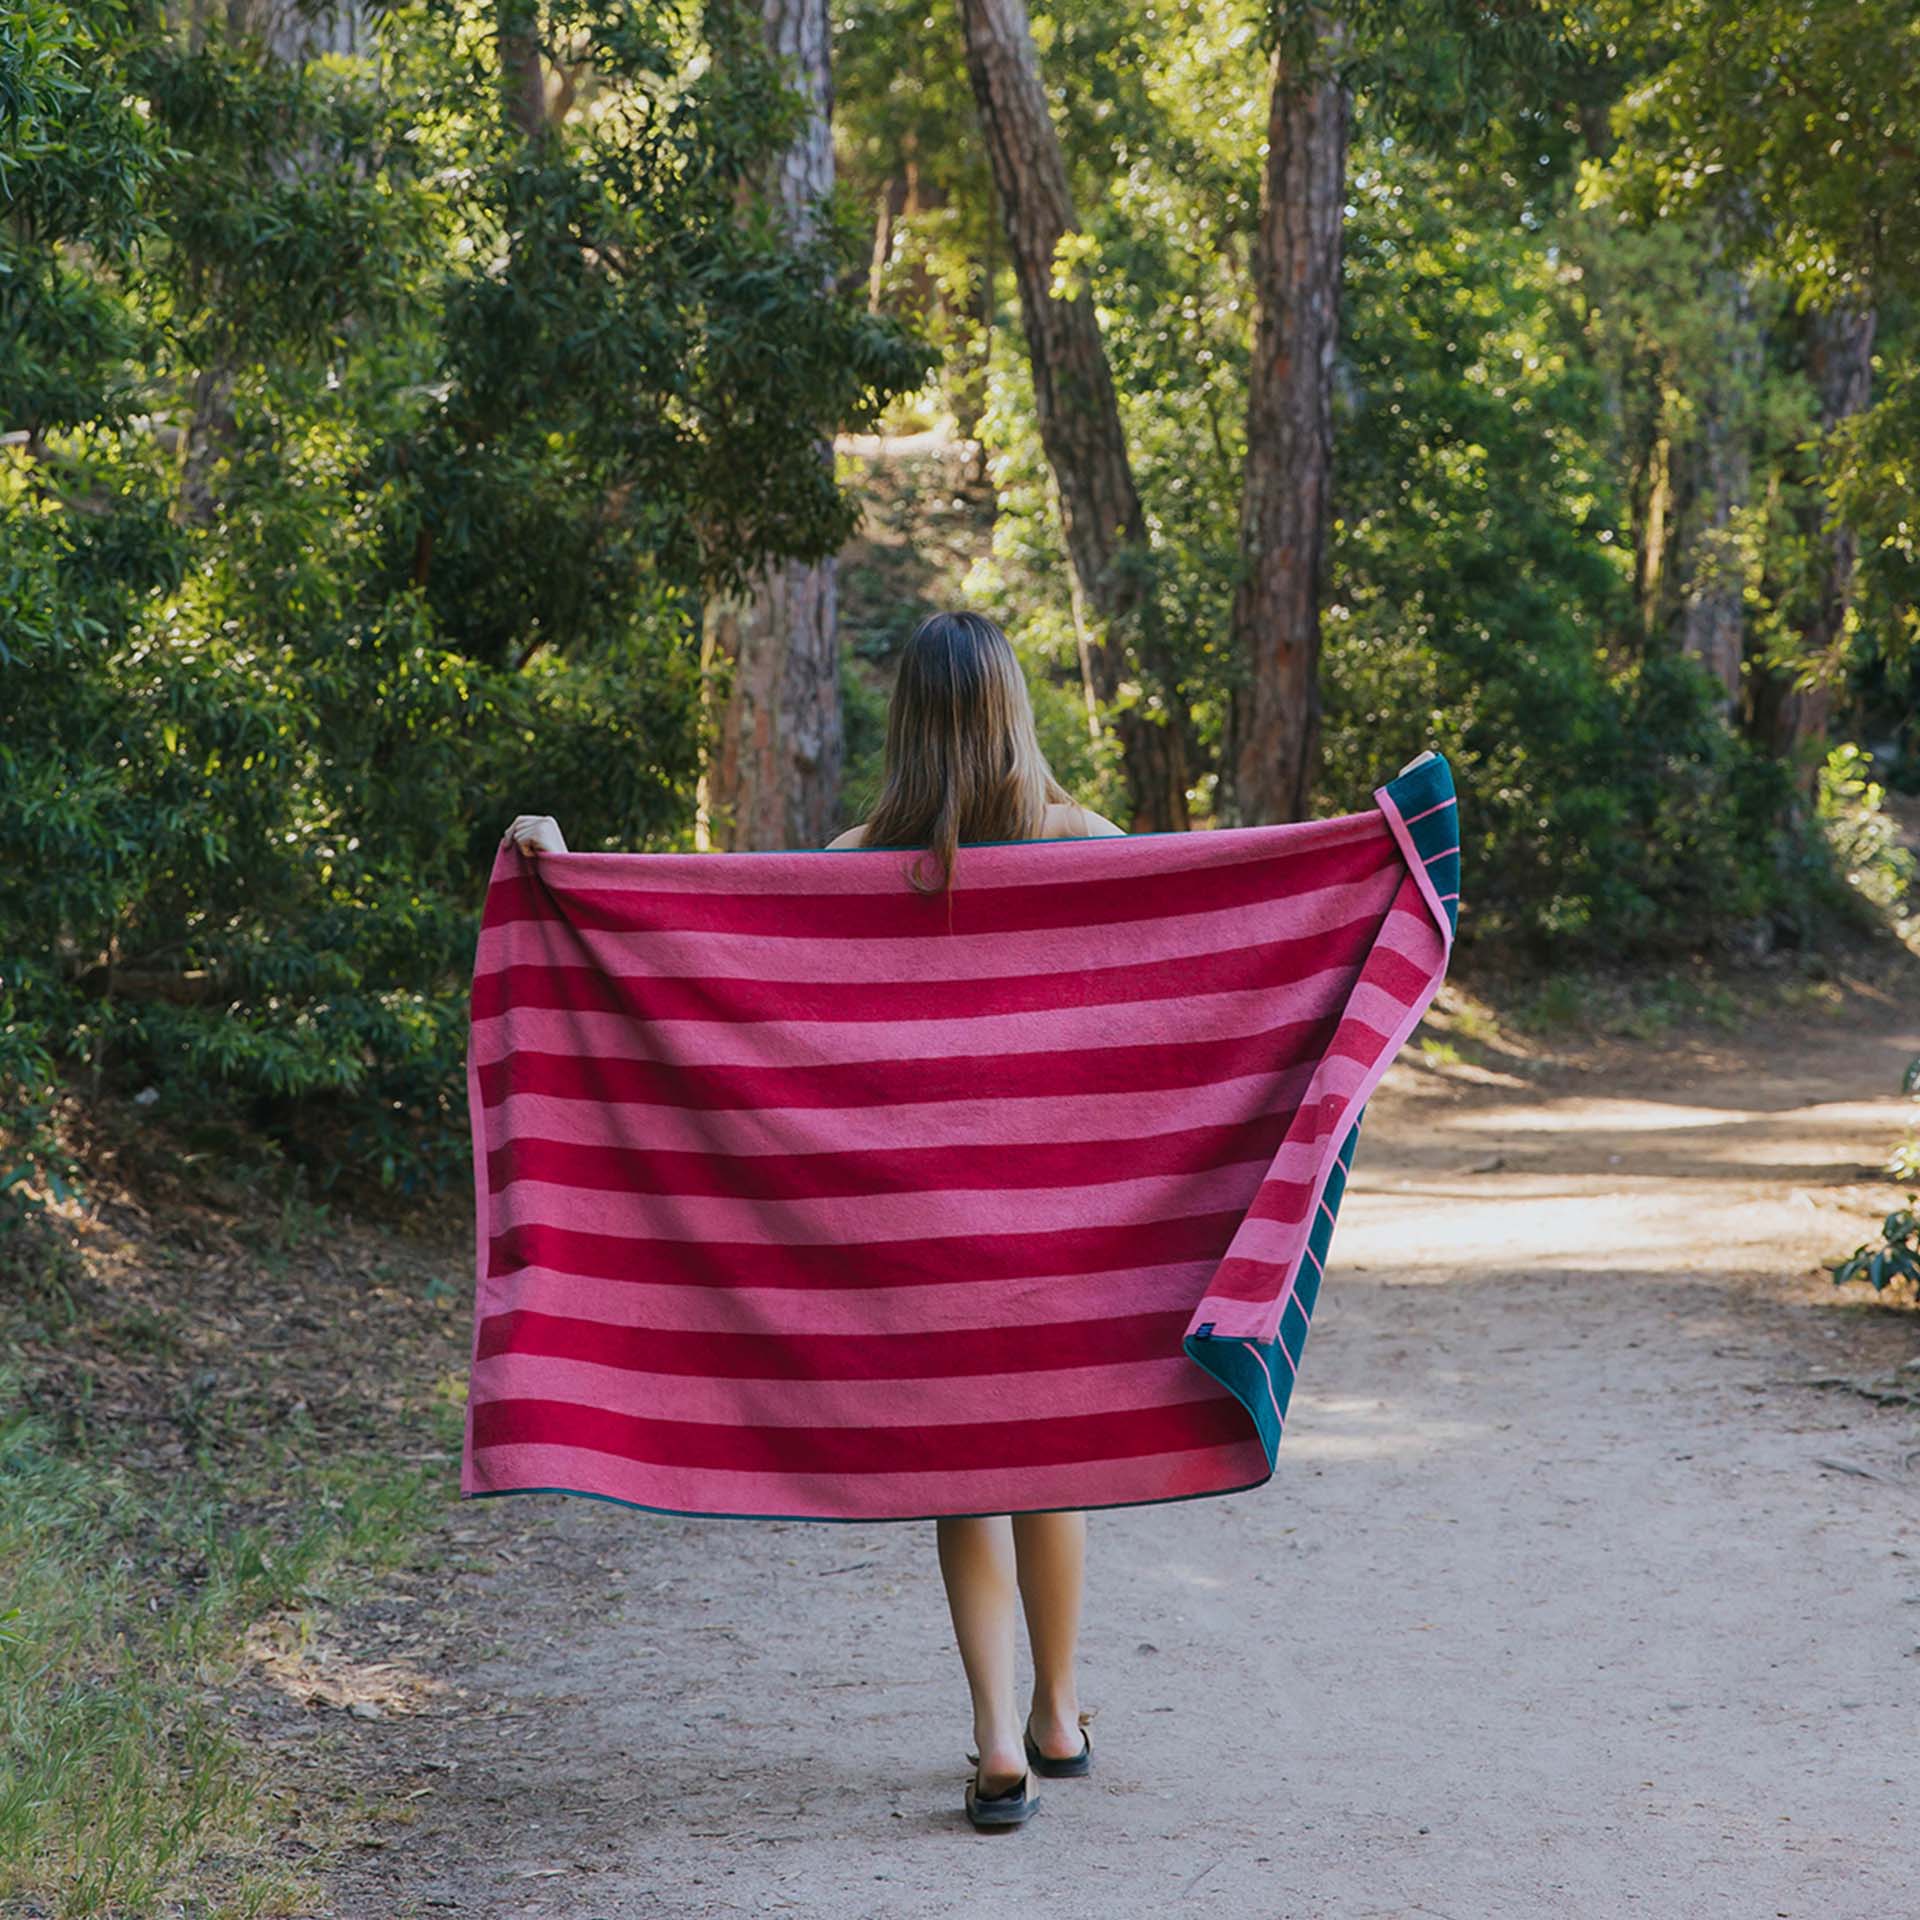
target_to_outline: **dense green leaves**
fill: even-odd
[[[535,10],[575,101],[537,140],[503,106],[489,15],[432,1],[389,11],[354,55],[307,46],[300,22],[187,36],[113,4],[31,8],[0,36],[0,104],[12,133],[0,243],[0,409],[10,435],[0,456],[0,1075],[10,1103],[43,1096],[63,1063],[94,1062],[178,1109],[237,1103],[255,1125],[334,1126],[335,1158],[408,1181],[448,1163],[464,1127],[461,1060],[477,886],[514,811],[565,810],[574,844],[680,844],[688,831],[699,738],[698,595],[774,554],[821,555],[844,540],[852,512],[814,448],[920,378],[927,356],[899,327],[832,291],[844,268],[836,228],[801,248],[755,202],[757,170],[794,121],[781,78],[723,7],[724,64],[682,8],[639,1]]]
[[[1806,5],[1797,0],[1632,0],[1600,9],[1604,31],[1640,50],[1650,70],[1614,109],[1622,142],[1609,168],[1640,212],[1655,217],[1708,208],[1746,248],[1823,302],[1845,289],[1876,298],[1920,292],[1920,245],[1912,215],[1920,195],[1920,18],[1908,0],[1848,0],[1847,5]]]
[[[1899,663],[1912,631],[1914,487],[1896,427],[1868,414],[1822,443],[1805,323],[1786,280],[1747,263],[1706,204],[1644,204],[1607,170],[1582,197],[1578,167],[1614,151],[1608,114],[1675,52],[1625,18],[1455,6],[1426,8],[1321,7],[1342,32],[1320,47],[1357,85],[1334,440],[1336,511],[1325,612],[1325,735],[1318,804],[1350,807],[1422,745],[1444,745],[1461,774],[1474,844],[1464,938],[1554,949],[1707,943],[1738,926],[1744,939],[1807,938],[1841,895],[1803,802],[1813,768],[1780,765],[1762,720],[1773,691],[1816,669],[1835,681],[1839,724],[1859,729],[1906,784],[1920,782]],[[1220,0],[1096,7],[1071,0],[1036,11],[1035,28],[1083,223],[1059,270],[1094,291],[1154,542],[1150,556],[1204,744],[1212,746],[1235,665],[1224,645],[1236,566],[1251,302],[1245,263],[1267,129],[1264,11]],[[970,583],[1015,629],[1045,680],[1049,748],[1085,776],[1104,764],[1085,744],[1067,580],[1007,276],[1001,272],[985,433],[998,495],[993,558]],[[938,68],[918,57],[839,109],[867,188],[910,152],[916,176],[970,192],[972,150]],[[1733,707],[1687,656],[1690,607],[1718,581],[1734,599],[1748,659]],[[1837,647],[1808,640],[1831,564],[1822,513],[1859,530],[1852,612]],[[863,45],[921,15],[875,2],[849,11]],[[899,255],[973,214],[909,215]],[[1899,319],[1882,314],[1881,339],[1904,351]]]
[[[412,1179],[459,1149],[461,1007],[478,872],[514,810],[563,811],[575,845],[685,844],[700,753],[699,605],[773,554],[819,558],[845,543],[854,512],[817,447],[921,383],[984,448],[997,502],[991,543],[964,592],[1003,615],[1029,657],[1049,755],[1090,801],[1114,805],[1112,730],[1090,729],[1056,509],[950,0],[844,0],[835,13],[837,196],[802,242],[764,201],[762,169],[800,123],[747,0],[412,0],[354,15],[353,33],[237,6],[189,31],[138,0],[21,0],[0,23],[0,1076],[24,1100],[80,1065],[271,1124],[332,1124],[355,1160]],[[1347,808],[1426,744],[1451,754],[1468,804],[1466,940],[1556,952],[1809,937],[1842,899],[1905,914],[1911,890],[1882,789],[1920,784],[1912,668],[1920,627],[1913,129],[1920,112],[1913,22],[1887,0],[1825,11],[1695,0],[1665,7],[1253,6],[1242,0],[1060,0],[1033,20],[1082,222],[1055,273],[1094,296],[1149,528],[1148,567],[1203,755],[1216,750],[1228,695],[1252,311],[1247,251],[1258,213],[1272,33],[1309,19],[1354,89],[1317,807]],[[1818,376],[1815,303],[1875,308],[1870,406],[1836,411]],[[1717,591],[1739,629],[1731,691],[1698,665],[1690,621]],[[1780,703],[1819,676],[1839,740],[1780,743]],[[853,730],[878,726],[863,684]]]

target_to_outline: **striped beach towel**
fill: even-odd
[[[911,891],[902,851],[498,856],[489,884],[472,985],[469,1075],[477,1197],[477,1287],[461,1491],[472,1496],[547,1489],[699,1515],[871,1520],[1133,1504],[1248,1489],[1271,1474],[1365,1100],[1441,985],[1457,916],[1460,835],[1447,762],[1423,755],[1360,813],[1292,826],[964,846],[950,896]]]

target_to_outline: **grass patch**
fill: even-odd
[[[1523,1029],[1548,1036],[1579,1030],[1588,1015],[1589,997],[1584,984],[1571,975],[1559,974],[1547,978],[1515,1001],[1512,1017]]]
[[[1412,1056],[1423,1066],[1444,1072],[1463,1068],[1519,1080],[1540,1070],[1538,1050],[1528,1045],[1497,1008],[1464,983],[1448,981],[1421,1023],[1412,1044]]]
[[[1586,971],[1559,972],[1526,984],[1513,997],[1508,1014],[1517,1028],[1540,1037],[1602,1036],[1655,1042],[1683,1030],[1704,1030],[1724,1034],[1736,1031],[1758,1004],[1778,995],[1784,982],[1736,986],[1701,968],[1693,971],[1610,976]]]
[[[1457,993],[1450,997],[1448,1012],[1450,1031],[1462,1039],[1480,1046],[1494,1046],[1506,1044],[1497,1015],[1485,1004]]]
[[[113,1431],[86,1421],[63,1437],[55,1420],[23,1409],[18,1375],[0,1376],[0,1571],[8,1615],[0,1645],[0,1910],[38,1896],[61,1918],[149,1911],[172,1899],[187,1913],[217,1916],[294,1913],[313,1891],[271,1856],[265,1775],[256,1757],[228,1731],[225,1689],[241,1676],[243,1635],[261,1620],[349,1597],[377,1573],[409,1563],[424,1528],[447,1503],[447,1474],[374,1453],[315,1463],[286,1435],[240,1451],[202,1433],[187,1471],[161,1479],[115,1460]],[[442,1408],[440,1439],[457,1445],[457,1426]]]
[[[290,1792],[287,1769],[327,1750],[343,1699],[316,1702],[300,1652],[405,1567],[418,1574],[437,1564],[426,1534],[454,1501],[462,1406],[459,1329],[465,1310],[445,1250],[401,1249],[391,1233],[356,1229],[293,1188],[231,1213],[169,1203],[166,1239],[144,1230],[144,1206],[36,1226],[0,1251],[7,1305],[0,1323],[0,1911],[79,1920],[165,1913],[173,1920],[229,1920],[310,1912],[320,1894],[314,1877],[364,1817],[383,1817],[357,1792]]]

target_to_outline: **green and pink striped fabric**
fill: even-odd
[[[1271,1474],[1364,1102],[1440,987],[1460,894],[1456,807],[1446,761],[1431,755],[1378,791],[1368,812],[1294,826],[963,847],[950,897],[912,892],[896,849],[723,855],[499,854],[475,957],[469,1070],[477,1197],[477,1290],[462,1492],[566,1491],[695,1515],[866,1520],[1131,1504],[1242,1490]]]

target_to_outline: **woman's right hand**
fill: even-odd
[[[550,816],[523,815],[515,816],[504,837],[513,843],[523,855],[535,855],[542,852],[565,853],[568,849],[557,821]]]

